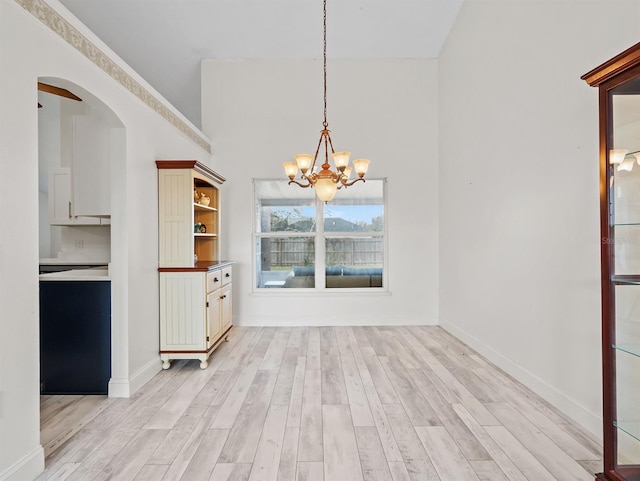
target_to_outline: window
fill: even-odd
[[[355,288],[384,288],[385,246],[385,180],[374,180],[358,183],[346,189],[341,189],[333,200],[326,204],[316,198],[315,191],[288,185],[286,180],[254,180],[255,208],[254,239],[256,266],[255,286],[259,289],[278,288],[318,289]]]

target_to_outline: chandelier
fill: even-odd
[[[333,199],[338,189],[351,186],[358,181],[365,181],[364,177],[367,171],[370,161],[366,159],[353,159],[353,168],[349,164],[350,152],[345,151],[335,152],[328,128],[327,115],[327,69],[326,38],[327,34],[326,23],[326,0],[323,0],[323,61],[324,83],[324,114],[323,127],[315,154],[298,154],[294,156],[296,161],[284,162],[283,166],[286,174],[290,179],[288,184],[295,184],[303,188],[315,187],[317,197],[322,201],[327,202]],[[319,152],[324,143],[324,161],[319,172],[316,172]],[[336,169],[332,171],[329,162],[329,150]],[[354,168],[358,177],[350,182],[350,175]],[[301,182],[294,180],[299,170]]]

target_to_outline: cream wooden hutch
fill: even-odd
[[[232,325],[232,261],[219,261],[220,187],[226,179],[204,165],[194,160],[158,160],[159,228],[160,323],[160,353],[164,369],[168,369],[172,359],[198,359],[203,370],[207,367],[209,356],[221,342],[227,338]]]

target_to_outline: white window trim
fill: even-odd
[[[257,219],[259,214],[256,210],[258,203],[255,185],[256,181],[283,181],[283,178],[253,178],[252,207],[252,285],[251,294],[275,296],[292,294],[297,295],[310,295],[314,296],[329,295],[338,295],[369,294],[373,295],[390,294],[389,277],[388,227],[389,223],[388,194],[388,178],[368,178],[367,180],[383,181],[383,201],[384,223],[382,232],[359,232],[341,233],[337,234],[333,233],[325,234],[322,203],[316,196],[316,232],[257,232]],[[284,236],[291,237],[315,237],[315,266],[322,266],[316,272],[315,284],[314,288],[295,288],[277,289],[257,287],[257,247],[258,239],[267,237],[280,238]],[[326,288],[326,277],[322,275],[317,275],[317,272],[323,272],[325,268],[325,246],[319,246],[319,242],[326,243],[326,237],[383,237],[383,267],[382,271],[383,287],[347,288]],[[290,188],[300,188],[295,185]],[[336,195],[340,196],[340,190]]]

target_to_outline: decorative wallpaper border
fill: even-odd
[[[212,150],[211,144],[204,139],[160,100],[147,90],[88,39],[83,35],[48,4],[43,0],[14,0],[20,5],[101,69],[146,104],[157,113],[210,154]]]

